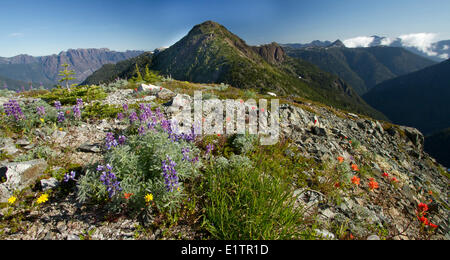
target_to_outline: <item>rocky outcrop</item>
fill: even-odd
[[[276,43],[272,43],[270,44],[254,47],[252,47],[255,51],[269,63],[272,64],[279,64],[283,62],[285,60],[286,56],[285,52],[281,46]]]
[[[6,175],[6,182],[0,184],[0,202],[7,202],[8,198],[12,195],[15,190],[19,190],[23,189],[37,181],[47,167],[47,164],[45,160],[41,159],[42,160],[36,160],[24,162],[12,163],[4,163],[0,169],[0,175]]]
[[[376,178],[382,188],[378,193],[369,192],[369,198],[364,199],[349,195],[344,195],[340,204],[328,200],[319,204],[323,197],[315,191],[299,192],[297,200],[302,205],[307,205],[310,210],[315,207],[325,221],[332,221],[339,224],[350,223],[350,229],[360,237],[371,237],[369,233],[360,227],[367,223],[381,227],[390,225],[397,229],[399,233],[406,229],[406,224],[416,219],[416,207],[432,192],[433,196],[432,201],[435,208],[433,219],[440,225],[439,232],[443,240],[448,224],[448,189],[449,181],[442,173],[445,169],[436,163],[423,149],[424,136],[417,129],[400,126],[391,126],[385,131],[379,121],[351,116],[337,115],[326,108],[312,107],[298,107],[291,105],[282,105],[280,109],[281,129],[283,135],[294,142],[305,157],[313,158],[317,161],[326,163],[336,161],[339,155],[347,160],[371,166],[370,172],[366,173]],[[412,228],[393,239],[406,239],[413,237],[418,227]],[[388,172],[390,176],[399,180],[395,189],[391,179],[381,177],[384,172]],[[311,179],[317,178],[314,172],[304,172]],[[308,111],[315,110],[316,114]]]

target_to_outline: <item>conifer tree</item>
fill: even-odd
[[[74,70],[68,70],[69,64],[65,63],[61,65],[65,69],[59,72],[59,76],[64,77],[60,79],[59,82],[65,82],[66,87],[70,92],[70,87],[75,86],[77,85],[75,84],[73,84],[69,85],[69,81],[77,79],[73,77],[72,76],[76,74]]]
[[[143,80],[142,76],[138,67],[137,62],[136,64],[136,75],[138,75],[134,78],[135,82],[142,82]]]

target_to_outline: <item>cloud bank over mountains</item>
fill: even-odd
[[[450,54],[450,41],[438,41],[438,34],[434,33],[417,33],[413,34],[407,34],[401,35],[396,38],[373,36],[361,36],[348,39],[343,41],[344,45],[349,48],[383,46],[398,47],[403,47],[412,51],[436,60],[444,60],[449,58]]]

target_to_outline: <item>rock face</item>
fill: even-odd
[[[271,64],[277,64],[282,63],[285,59],[286,55],[285,52],[281,46],[276,43],[273,43],[269,44],[256,47],[252,47],[256,52],[268,62]]]
[[[3,165],[0,169],[0,173],[4,173],[6,176],[6,182],[0,184],[0,202],[6,202],[15,190],[19,190],[23,189],[37,181],[47,167],[46,161],[42,159],[38,160],[34,160],[25,162],[13,163],[7,163]]]

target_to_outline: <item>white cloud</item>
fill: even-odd
[[[370,37],[362,36],[361,37],[357,37],[345,40],[343,42],[346,47],[350,48],[365,47],[369,47],[372,42],[374,41],[374,37]]]
[[[25,34],[21,33],[16,32],[14,33],[9,34],[9,37],[18,38],[19,37],[23,37],[24,35]]]
[[[387,38],[384,38],[382,39],[380,44],[384,46],[389,46],[396,40],[391,38],[385,37]]]
[[[448,45],[444,45],[443,48],[443,50],[449,50],[450,47]]]
[[[439,55],[440,58],[445,59],[449,59],[449,54],[443,54]]]
[[[403,46],[408,47],[414,47],[430,56],[436,56],[439,54],[435,52],[434,52],[432,48],[433,43],[436,42],[437,34],[433,33],[419,33],[415,34],[410,34],[398,36],[401,41]]]

